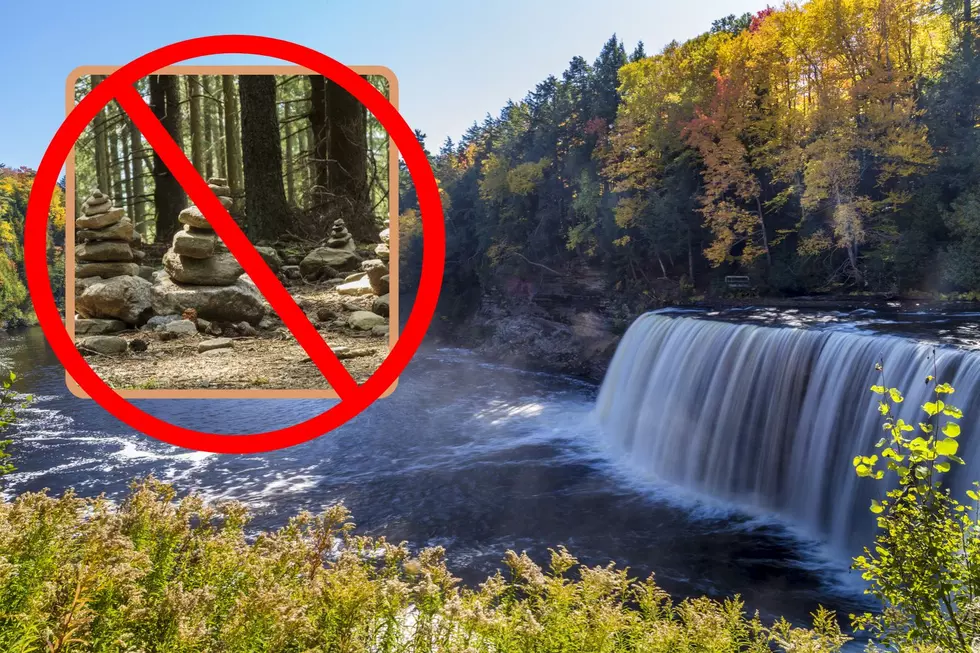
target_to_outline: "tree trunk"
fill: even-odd
[[[762,206],[759,197],[756,197],[757,213],[759,218],[764,248],[768,265],[771,267],[772,262],[768,239]]]
[[[325,199],[328,186],[328,141],[329,137],[327,89],[327,81],[324,77],[312,74],[309,78],[311,86],[311,107],[309,117],[312,141],[310,145],[312,169],[313,175],[311,193],[315,205],[319,204]]]
[[[124,161],[120,161],[119,150],[119,139],[116,129],[110,129],[108,134],[109,140],[109,167],[112,186],[112,192],[117,206],[125,206],[128,201],[124,192],[123,169]]]
[[[687,241],[688,259],[688,269],[690,282],[693,288],[695,282],[694,277],[694,262],[692,238],[689,230],[688,233]]]
[[[327,86],[327,104],[329,111],[329,153],[328,190],[336,213],[346,221],[348,229],[357,242],[378,242],[378,229],[370,209],[368,194],[367,169],[366,119],[365,108],[358,100],[337,84],[330,82]]]
[[[963,44],[965,59],[968,64],[972,60],[973,52],[973,44],[974,36],[973,29],[972,6],[972,0],[964,0],[963,7]]]
[[[292,114],[291,103],[287,101],[284,105],[284,111],[285,125],[284,129],[285,135],[285,156],[284,167],[286,183],[287,200],[291,206],[296,206],[295,195],[295,186],[293,166],[294,153],[293,144],[294,139],[293,134],[295,129],[291,121]]]
[[[109,172],[108,155],[108,143],[106,131],[106,108],[102,108],[95,116],[93,125],[94,133],[96,178],[99,189],[106,194],[111,193],[111,180]],[[91,75],[91,86],[92,90],[105,79],[103,75]]]
[[[195,169],[203,176],[207,175],[205,159],[204,133],[202,123],[202,93],[199,75],[188,75],[186,79],[190,110],[191,158]]]
[[[124,178],[124,186],[126,201],[126,210],[132,217],[134,205],[134,197],[133,182],[132,163],[133,155],[131,154],[128,130],[125,129],[127,122],[124,117],[123,122],[124,130],[120,137],[122,148],[121,174]]]
[[[234,76],[229,75],[222,78],[225,137],[225,151],[227,176],[232,193],[236,197],[240,196],[243,190],[242,171],[242,158],[241,127],[238,121],[238,108],[237,95]]]
[[[210,103],[213,114],[212,123],[213,127],[211,139],[211,148],[215,177],[227,178],[225,162],[224,136],[225,132],[223,116],[223,94],[221,85],[215,77],[205,77],[211,99]]]
[[[145,239],[148,235],[147,223],[145,219],[145,204],[143,178],[143,164],[144,156],[142,139],[139,131],[130,120],[128,124],[129,131],[131,158],[131,173],[133,189],[133,216],[134,224],[139,232]]]
[[[204,151],[205,179],[217,176],[215,161],[216,148],[218,140],[214,128],[214,104],[208,76],[201,76],[199,87],[201,95],[204,136],[203,140],[205,145]]]
[[[252,242],[275,241],[287,229],[290,213],[286,200],[282,174],[282,157],[276,101],[276,82],[273,75],[244,75],[239,77],[242,127],[241,137],[243,151],[247,228],[247,232]]]
[[[165,242],[170,240],[178,228],[177,216],[186,207],[186,196],[181,186],[158,155],[154,152],[153,173],[155,181],[154,199],[157,215],[155,237],[156,242]],[[165,76],[150,76],[150,105],[155,115],[176,142],[181,143],[178,78],[170,75]]]

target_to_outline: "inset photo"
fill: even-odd
[[[176,66],[139,81],[136,87],[151,110],[357,383],[365,381],[380,365],[397,339],[397,216],[398,154],[383,126],[353,95],[324,77],[297,66],[258,67]],[[337,397],[330,384],[182,186],[127,113],[113,99],[84,131],[67,163],[66,310],[68,332],[95,372],[124,397],[217,397],[222,396]],[[77,70],[69,81],[68,112],[115,69],[92,67]],[[397,108],[397,81],[386,67],[353,67]],[[79,397],[86,394],[68,377],[69,388]]]

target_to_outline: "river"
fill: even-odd
[[[597,412],[598,386],[569,377],[506,368],[461,349],[422,348],[404,374],[396,391],[341,428],[301,446],[261,455],[214,455],[178,449],[132,431],[90,401],[74,398],[65,388],[63,372],[37,328],[23,331],[0,340],[0,358],[19,372],[17,389],[37,396],[13,434],[16,472],[4,482],[6,495],[46,488],[58,493],[72,486],[82,495],[122,496],[130,480],[152,474],[212,499],[234,498],[247,502],[255,513],[254,528],[278,527],[299,509],[317,510],[342,499],[352,511],[361,531],[417,546],[443,545],[456,575],[473,584],[497,569],[506,549],[525,550],[541,563],[550,547],[563,544],[587,564],[621,563],[639,578],[655,571],[658,581],[675,596],[741,594],[749,609],[803,623],[819,603],[846,615],[867,606],[831,524],[797,518],[797,504],[766,495],[781,488],[754,485],[753,447],[796,433],[785,424],[762,427],[758,441],[744,439],[757,422],[726,411],[773,405],[764,366],[800,366],[800,356],[849,355],[846,346],[835,354],[812,338],[850,338],[873,354],[882,342],[915,348],[926,333],[945,339],[939,318],[897,320],[875,314],[758,310],[747,312],[668,312],[653,317],[663,341],[631,329],[617,357],[646,363],[646,372],[611,371]],[[332,403],[320,400],[144,400],[137,403],[148,412],[181,425],[218,432],[250,432],[285,426],[311,417]],[[690,478],[690,450],[734,457],[716,439],[714,423],[727,420],[731,439],[744,448],[738,468],[716,482]],[[710,426],[692,424],[686,431],[647,412],[658,397],[672,397],[674,415],[715,414]],[[850,478],[850,457],[839,451],[819,458],[828,479]],[[652,441],[661,442],[660,461],[673,451],[674,473],[650,460]],[[771,354],[752,358],[754,368],[739,367],[739,346]],[[773,349],[778,339],[802,339],[801,349]],[[806,401],[796,391],[785,398],[797,415]],[[854,415],[868,406],[859,378]],[[840,373],[833,365],[823,372],[807,362],[804,376]],[[765,464],[792,466],[793,454],[787,453]],[[736,361],[712,366],[706,355],[722,361],[731,347]],[[727,384],[711,386],[710,374],[730,374]],[[964,315],[953,329],[968,329],[975,317]],[[692,379],[692,388],[676,390],[685,377]],[[957,337],[956,346],[969,346],[968,337]],[[636,429],[637,415],[644,416],[642,433]],[[712,398],[699,409],[696,396]],[[723,330],[750,328],[742,336]],[[741,402],[724,402],[724,396],[742,397]],[[902,337],[879,335],[889,328]],[[713,332],[693,336],[708,324]],[[689,355],[677,357],[686,341]]]

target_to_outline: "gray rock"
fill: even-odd
[[[277,322],[278,321],[269,316],[266,316],[259,321],[258,327],[261,329],[267,330],[272,328],[276,326]]]
[[[221,204],[226,210],[230,210],[233,205],[233,198],[226,196],[219,196],[218,199]]]
[[[256,325],[265,315],[266,311],[262,297],[251,283],[241,279],[228,286],[207,286],[178,284],[164,274],[157,276],[156,282],[152,287],[152,303],[154,311],[158,314],[182,313],[185,309],[194,308],[198,317],[211,321],[218,321],[235,323],[245,321]]]
[[[105,196],[98,197],[92,196],[85,201],[82,206],[83,215],[90,216],[108,212],[112,207],[111,200]]]
[[[197,259],[205,259],[213,256],[217,237],[213,231],[188,227],[174,234],[172,251],[179,255]]]
[[[381,243],[374,248],[374,251],[377,258],[387,263],[390,259],[390,252],[389,248],[387,244]]]
[[[211,229],[210,224],[199,209],[195,206],[191,206],[179,212],[178,221],[183,224],[188,225],[192,227],[204,229]]]
[[[207,180],[208,185],[219,186],[227,186],[228,183],[226,178],[212,177]]]
[[[355,296],[360,296],[373,294],[373,290],[370,281],[369,277],[365,277],[358,280],[337,286],[337,291],[340,295]]]
[[[230,187],[225,184],[217,184],[209,182],[209,187],[217,196],[222,197],[231,197],[231,191]]]
[[[390,245],[390,229],[386,227],[386,228],[379,233],[379,236],[382,242],[386,245]]]
[[[242,321],[234,325],[236,330],[240,335],[249,337],[253,337],[258,336],[258,330],[246,321]]]
[[[176,321],[183,319],[179,314],[170,314],[168,315],[155,315],[148,320],[144,326],[148,329],[153,330],[158,330],[170,323]]]
[[[124,208],[114,208],[104,213],[93,215],[87,215],[76,219],[75,224],[78,229],[100,229],[119,222],[125,214]]]
[[[108,355],[126,353],[128,345],[124,338],[116,336],[100,335],[95,336],[89,336],[78,341],[77,346],[80,349]]]
[[[233,348],[233,341],[228,338],[216,338],[214,339],[208,340],[201,342],[198,346],[198,352],[202,353],[218,349]]]
[[[389,325],[377,325],[371,329],[371,334],[377,336],[388,337],[389,333]]]
[[[129,262],[90,262],[76,265],[76,278],[96,277],[101,277],[105,279],[127,275],[135,276],[139,274],[140,267],[138,264]]]
[[[134,234],[134,228],[133,224],[129,219],[124,217],[117,222],[102,229],[85,229],[76,231],[75,238],[78,243],[95,240],[132,241]]]
[[[118,319],[130,325],[142,325],[153,315],[151,284],[147,280],[134,276],[116,276],[90,285],[76,300],[75,310],[82,318],[95,318]]]
[[[298,280],[302,278],[302,274],[298,265],[288,265],[283,267],[282,267],[281,271],[286,278],[292,280]]]
[[[79,261],[118,262],[128,262],[133,260],[133,253],[128,242],[110,241],[94,241],[79,244],[75,248],[75,259]]]
[[[366,272],[357,272],[346,276],[344,279],[344,283],[348,283],[360,280],[366,276]]]
[[[357,311],[348,316],[348,325],[352,328],[359,330],[369,331],[376,326],[386,324],[385,318],[370,311]]]
[[[362,268],[366,273],[369,279],[371,288],[375,294],[380,296],[388,293],[389,287],[386,277],[388,273],[387,267],[384,262],[379,259],[374,259],[362,262]]]
[[[150,266],[141,265],[139,268],[138,276],[145,279],[149,281],[153,281],[153,276],[156,271],[156,269]]]
[[[134,262],[140,263],[144,260],[146,255],[144,251],[133,249],[131,251],[133,258]]]
[[[336,347],[332,349],[339,360],[343,360],[374,355],[377,351],[375,348],[359,348],[353,349],[345,347]]]
[[[389,317],[390,311],[390,307],[389,294],[385,294],[378,297],[373,301],[372,308],[372,312],[383,317]]]
[[[129,326],[120,320],[112,319],[86,318],[76,318],[74,324],[74,330],[75,336],[92,335],[103,335],[115,333],[126,330]]]
[[[255,246],[255,248],[269,267],[271,268],[273,272],[279,272],[282,267],[282,261],[281,261],[277,251],[272,247]]]
[[[206,259],[196,259],[179,255],[172,251],[168,251],[163,258],[164,268],[172,279],[179,283],[197,285],[220,286],[232,285],[245,272],[231,253],[220,253]]]
[[[318,322],[330,322],[336,320],[338,317],[337,313],[331,309],[326,307],[322,307],[317,310],[316,315]]]
[[[104,280],[102,277],[94,276],[95,277],[76,278],[74,285],[75,298],[79,297],[87,288],[96,283],[98,283]]]
[[[355,253],[346,250],[321,247],[313,250],[300,262],[300,269],[304,278],[331,278],[339,276],[336,272],[355,271],[360,264],[361,260]],[[324,271],[330,276],[324,276]]]
[[[196,323],[189,320],[182,319],[168,322],[163,328],[163,331],[180,335],[194,335],[198,332]]]

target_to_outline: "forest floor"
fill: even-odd
[[[130,342],[139,338],[148,344],[142,353],[131,350],[119,355],[88,355],[87,360],[98,375],[114,389],[173,389],[328,390],[330,385],[289,330],[273,314],[271,327],[257,330],[257,335],[232,338],[232,347],[198,353],[199,344],[215,337],[199,333],[164,341],[156,331],[134,330],[116,334]],[[388,354],[389,345],[388,336],[366,331],[357,331],[341,323],[346,315],[355,310],[370,311],[375,296],[371,295],[358,297],[342,296],[332,287],[304,285],[290,288],[291,294],[356,381],[363,382],[378,368]],[[317,315],[325,309],[336,314],[337,320],[321,321]]]

